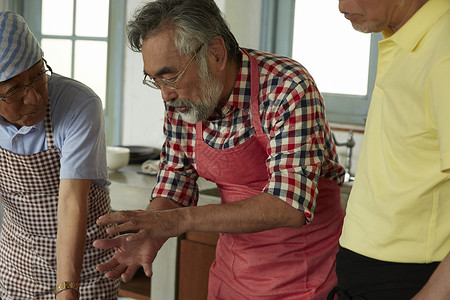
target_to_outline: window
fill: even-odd
[[[40,43],[47,60],[55,72],[68,77],[71,77],[84,83],[93,89],[102,100],[104,108],[105,106],[106,90],[106,75],[108,28],[109,0],[98,0],[94,1],[84,0],[42,0],[42,10]]]
[[[262,20],[263,24],[271,19],[276,20],[267,26],[272,26],[275,45],[265,42],[272,39],[261,38],[261,48],[267,51],[273,51],[280,54],[292,57],[306,67],[315,80],[324,98],[328,119],[333,122],[357,124],[364,125],[367,114],[376,74],[377,54],[377,43],[381,38],[381,34],[364,34],[356,31],[352,28],[351,23],[340,14],[337,1],[333,0],[322,1],[312,0],[289,0],[277,1],[263,0],[263,13]],[[264,11],[271,12],[275,17],[264,15]]]
[[[342,16],[335,5],[325,5],[321,1],[307,0],[296,1],[292,57],[305,65],[314,77],[316,82],[323,93],[351,94],[365,96],[367,92],[370,46],[370,35],[359,33],[352,28],[351,23]]]
[[[122,102],[123,62],[125,43],[124,29],[125,23],[126,1],[97,0],[93,1],[79,0],[9,0],[9,9],[16,11],[23,16],[32,31],[40,42],[48,62],[56,73],[79,80],[93,89],[103,101],[105,118],[106,141],[108,145],[116,145],[121,144],[122,124]]]

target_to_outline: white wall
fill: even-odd
[[[248,48],[258,49],[260,44],[260,39],[262,0],[222,0],[225,4],[224,11],[225,17],[240,46]],[[215,1],[219,3],[219,0]]]
[[[125,46],[124,71],[123,108],[123,121],[122,144],[127,145],[137,145],[150,146],[159,148],[162,144],[163,140],[162,128],[163,116],[163,105],[159,91],[151,89],[142,84],[143,74],[143,65],[141,53],[137,53],[130,50],[128,46]],[[147,1],[127,0],[127,20],[131,17],[137,7]]]
[[[0,0],[0,11],[8,10],[8,0]]]
[[[124,62],[124,83],[123,106],[123,120],[122,145],[138,145],[155,147],[160,148],[164,140],[162,129],[164,110],[163,103],[159,91],[147,87],[142,84],[143,74],[143,64],[141,54],[132,51],[126,46]],[[232,31],[235,35],[240,45],[244,47],[255,48],[259,48],[260,24],[261,0],[216,0],[219,7],[223,11]],[[127,19],[131,17],[137,7],[148,1],[134,0],[127,0]]]

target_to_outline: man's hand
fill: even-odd
[[[93,245],[97,248],[102,249],[108,249],[115,248],[115,253],[111,259],[105,263],[97,266],[97,269],[102,272],[106,272],[105,277],[115,279],[121,277],[124,282],[128,281],[132,278],[139,267],[142,266],[146,275],[150,277],[152,274],[151,265],[155,258],[159,250],[168,238],[177,236],[182,233],[179,229],[182,223],[182,214],[177,211],[169,199],[165,206],[163,204],[158,208],[170,208],[167,210],[150,210],[121,211],[107,214],[101,217],[97,220],[97,224],[101,226],[110,225],[106,230],[109,234],[127,233],[111,239],[96,240]],[[157,205],[162,202],[156,201]]]
[[[94,241],[94,247],[101,249],[108,249],[115,248],[115,253],[111,259],[105,263],[97,266],[97,271],[106,272],[105,276],[108,278],[115,279],[120,278],[125,282],[131,280],[138,268],[142,266],[147,277],[151,277],[152,273],[151,265],[155,258],[157,253],[161,247],[165,240],[156,240],[148,238],[137,240],[139,241],[127,241],[126,238],[130,235],[121,235],[111,239],[103,239]]]
[[[181,229],[183,222],[183,215],[180,210],[174,209],[168,210],[145,210],[121,211],[110,213],[100,217],[97,221],[97,224],[101,226],[108,225],[113,225],[106,229],[107,233],[112,234],[116,234],[126,232],[135,232],[137,233],[128,234],[126,238],[129,242],[144,238],[161,239],[165,240],[171,237],[175,237],[185,232]]]

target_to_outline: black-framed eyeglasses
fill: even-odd
[[[173,90],[178,88],[177,83],[181,77],[185,72],[198,53],[202,47],[204,45],[201,45],[195,52],[184,68],[183,70],[176,74],[173,78],[165,79],[158,79],[152,78],[147,74],[144,75],[143,84],[148,86],[152,88],[160,90],[162,85],[163,86],[167,86],[168,88]]]
[[[38,74],[29,84],[23,85],[13,89],[2,95],[0,95],[0,100],[7,103],[7,104],[11,104],[19,101],[23,99],[27,94],[28,90],[31,86],[36,89],[44,85],[48,82],[52,75],[52,69],[43,58],[46,69],[42,70]]]

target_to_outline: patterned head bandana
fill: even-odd
[[[30,30],[24,19],[17,13],[10,11],[0,11],[0,82],[5,81],[27,70],[38,62],[43,56],[43,52],[37,40]]]

